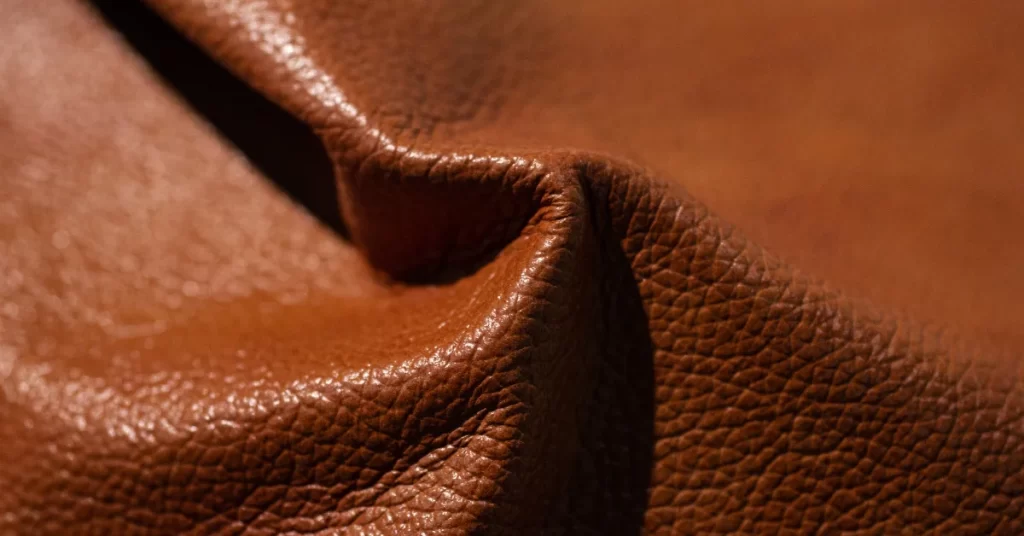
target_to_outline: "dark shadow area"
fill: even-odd
[[[119,0],[90,0],[92,4],[109,24],[146,60],[155,72],[228,140],[238,148],[255,168],[326,225],[342,236],[348,236],[341,218],[332,164],[320,141],[309,127],[268,100],[234,76],[140,2]]]
[[[591,348],[589,354],[580,364],[580,372],[572,381],[590,386],[582,417],[574,476],[564,494],[567,498],[564,509],[580,534],[643,535],[655,460],[655,418],[656,414],[655,347],[644,303],[632,265],[622,246],[625,229],[616,227],[608,190],[587,177],[607,173],[600,165],[584,162],[577,166],[589,210],[591,234],[582,240],[594,240],[580,252],[592,248],[593,252],[580,257],[591,257],[586,285],[593,285],[595,303],[581,309],[589,311],[586,323],[589,332],[580,345]]]

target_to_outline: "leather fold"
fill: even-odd
[[[120,341],[123,353],[189,355],[156,372],[176,378],[165,386],[139,390],[127,385],[133,375],[110,365],[81,377],[44,370],[45,362],[15,364],[6,377],[0,438],[27,437],[8,453],[20,462],[0,470],[2,487],[0,528],[114,533],[603,534],[919,532],[1012,534],[1024,531],[1024,443],[1019,366],[939,332],[878,313],[785,266],[672,183],[614,156],[568,148],[540,150],[447,135],[442,128],[402,129],[365,94],[347,92],[345,56],[329,59],[291,12],[258,2],[151,0],[150,6],[245,82],[310,127],[331,159],[343,223],[365,271],[356,276],[371,291],[356,297],[319,297],[269,313],[244,329],[247,301],[200,307],[185,323],[147,341]]]

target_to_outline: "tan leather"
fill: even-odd
[[[461,0],[153,0],[149,3],[2,0],[0,71],[0,532],[19,534],[407,534],[1024,533],[1024,402],[1020,372],[1024,253],[1024,113],[1019,2],[584,2]]]

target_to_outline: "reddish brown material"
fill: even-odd
[[[421,534],[820,534],[849,533],[1024,534],[1024,405],[1020,369],[1024,307],[1024,71],[1021,3],[773,2],[769,3],[332,0],[153,0],[149,3],[3,0],[0,37],[0,532],[22,534]]]

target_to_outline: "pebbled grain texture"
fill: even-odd
[[[892,70],[830,68],[807,43],[842,49],[858,28],[876,28],[883,44],[946,36],[945,45],[906,54],[925,80],[953,78],[991,45],[965,28],[986,28],[993,40],[1013,39],[998,8],[867,11],[847,1],[824,9],[793,1],[738,14],[688,3],[629,9],[616,3],[395,2],[264,0],[53,1],[5,0],[0,57],[0,250],[0,532],[16,534],[1019,534],[1024,532],[1024,403],[1018,355],[1020,302],[1019,165],[1009,140],[962,152],[930,186],[891,178],[977,129],[993,135],[1012,129],[995,112],[972,123],[970,110],[1003,101],[1008,118],[1022,109],[1003,88],[1024,86],[1017,66],[966,73],[983,97],[938,97],[915,114],[891,114],[892,122],[912,133],[949,108],[950,131],[908,146],[905,159],[886,152],[863,178],[821,171],[875,142],[846,140],[876,120],[869,113],[823,126],[844,99],[825,100],[775,124],[795,80],[814,79],[828,95],[847,72],[869,81]],[[778,179],[771,159],[739,149],[730,168],[719,160],[733,141],[727,125],[777,148],[771,124],[821,150],[778,166],[794,175]],[[777,68],[733,77],[714,74],[753,59],[738,49],[763,41]],[[864,259],[800,232],[807,225],[868,251]],[[962,191],[1004,198],[1005,206],[962,198],[960,216],[939,214]],[[991,181],[968,174],[987,153],[1004,165]],[[720,219],[682,188],[684,184],[742,223],[743,232]],[[745,237],[763,238],[814,275],[798,272]],[[865,205],[887,210],[912,198],[910,213],[862,219]],[[812,37],[763,37],[772,23],[806,30]],[[834,34],[801,24],[805,20],[852,20]],[[879,184],[891,184],[894,194],[856,201]],[[737,88],[753,80],[765,88],[762,101]],[[768,218],[796,190],[791,216]],[[706,41],[707,64],[683,49]],[[816,276],[877,305],[851,301]],[[706,159],[680,146],[714,147]],[[916,81],[894,77],[893,86],[913,90]],[[928,53],[953,58],[921,66]],[[975,233],[942,234],[965,225]],[[941,252],[948,264],[926,265]]]

